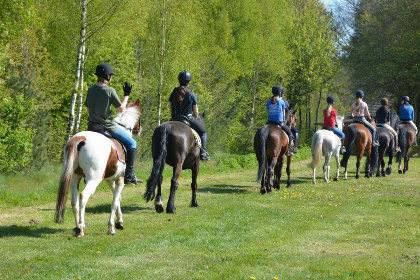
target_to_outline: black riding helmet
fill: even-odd
[[[107,77],[109,75],[114,75],[113,69],[111,65],[107,63],[100,63],[96,68],[95,76],[96,74],[99,78],[100,77],[104,78],[109,81]]]
[[[355,92],[357,98],[365,97],[364,96],[364,92],[361,90],[357,90],[356,93]]]
[[[273,86],[272,89],[272,94],[274,95],[278,95],[283,96],[285,92],[284,88],[282,86],[276,85],[277,86]]]
[[[328,104],[332,104],[335,103],[335,98],[332,96],[328,96],[327,98],[327,102]]]
[[[408,96],[404,96],[400,99],[407,102],[411,101],[410,100]]]
[[[192,77],[191,73],[186,70],[183,70],[183,71],[179,73],[178,78],[179,81],[181,85],[188,83],[190,80],[191,82]]]

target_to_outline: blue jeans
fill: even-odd
[[[332,127],[332,129],[334,133],[335,134],[341,138],[343,139],[345,136],[345,134],[336,127]]]
[[[123,143],[126,147],[128,149],[136,149],[137,147],[137,143],[129,134],[119,127],[116,127],[118,128],[114,131],[109,133],[113,136],[112,137],[118,140]]]

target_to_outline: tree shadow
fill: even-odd
[[[218,185],[214,185],[213,187],[199,188],[198,188],[197,192],[201,193],[208,192],[216,194],[220,194],[237,193],[245,193],[250,191],[246,189],[248,189],[250,186],[241,186],[229,185],[222,184]]]
[[[54,229],[45,227],[39,228],[35,226],[22,226],[12,225],[10,226],[0,226],[0,238],[8,237],[21,236],[33,237],[37,238],[41,238],[49,234],[54,234],[58,232],[62,232],[64,230],[58,229]]]
[[[110,213],[111,209],[111,204],[103,204],[92,207],[86,207],[86,213],[96,214],[103,213]],[[128,206],[122,206],[121,209],[122,212],[125,213],[137,212],[137,211],[153,209],[149,207]]]

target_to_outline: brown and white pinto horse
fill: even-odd
[[[108,234],[115,235],[114,221],[116,210],[117,212],[117,219],[115,226],[118,229],[123,229],[123,222],[120,204],[121,196],[121,192],[124,186],[125,162],[125,156],[121,144],[117,141],[113,141],[100,133],[89,131],[83,131],[75,135],[67,142],[64,152],[64,166],[59,185],[56,209],[56,222],[61,223],[63,220],[69,188],[71,187],[71,203],[73,210],[76,226],[73,231],[73,235],[81,238],[84,234],[85,222],[84,218],[86,205],[89,198],[95,191],[100,182],[105,180],[113,192],[113,199],[111,207],[111,213],[108,225]],[[140,103],[138,99],[136,102],[127,104],[126,110],[122,113],[118,113],[114,119],[118,126],[126,131],[130,134],[140,135],[141,131],[140,116],[141,116]],[[86,185],[79,198],[79,182],[83,176]]]
[[[414,129],[410,124],[406,123],[400,125],[398,134],[399,136],[399,145],[401,150],[402,151],[397,153],[398,171],[400,174],[405,172],[409,170],[409,157],[411,150],[412,147],[416,140],[416,134]],[[404,159],[404,167],[402,168],[401,160]]]
[[[372,137],[367,127],[360,123],[353,123],[348,126],[345,130],[345,141],[344,145],[346,149],[346,153],[344,154],[340,164],[340,165],[345,167],[344,175],[344,179],[347,179],[347,167],[349,158],[353,147],[355,147],[357,160],[356,165],[356,179],[360,178],[360,166],[361,160],[365,151],[367,156],[366,162],[365,173],[365,177],[369,178],[376,171],[378,158],[378,146],[372,147]]]

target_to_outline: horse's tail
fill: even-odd
[[[340,163],[341,166],[346,166],[348,162],[352,150],[355,144],[356,139],[357,135],[357,126],[353,126],[351,125],[346,128],[345,143],[345,145],[346,151]]]
[[[400,151],[397,154],[397,162],[401,163],[401,159],[405,156],[406,150],[407,132],[407,128],[402,125],[400,127],[399,125],[398,138],[398,142],[400,147]]]
[[[56,207],[55,222],[59,223],[63,222],[64,213],[65,211],[68,193],[72,178],[74,170],[75,162],[77,159],[77,155],[82,146],[84,146],[86,138],[84,137],[74,137],[66,144],[64,152],[64,165],[59,184],[58,194]]]
[[[153,164],[152,171],[149,178],[147,182],[147,188],[145,194],[142,196],[148,201],[154,199],[156,186],[161,178],[165,164],[167,153],[167,139],[168,129],[166,124],[162,124],[156,128],[153,134],[153,144],[155,147],[153,155]]]
[[[313,169],[317,167],[321,161],[322,159],[322,141],[320,134],[316,133],[315,133],[312,139],[311,147],[312,157],[312,162],[307,165],[309,167]]]
[[[379,146],[372,146],[371,149],[370,160],[371,172],[372,174],[376,174],[378,166]]]
[[[258,146],[256,150],[256,154],[259,165],[257,179],[258,184],[261,180],[264,174],[266,165],[266,142],[268,137],[269,131],[268,126],[264,126],[259,129],[258,130],[255,136],[255,141],[257,141],[258,145]]]

